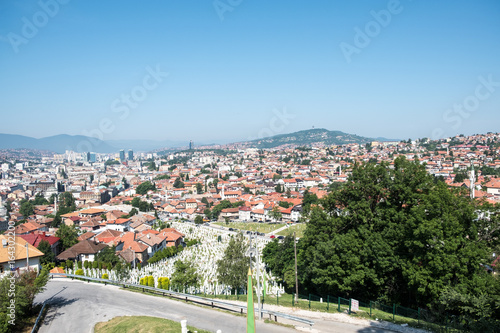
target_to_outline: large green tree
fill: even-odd
[[[32,202],[27,200],[22,200],[21,203],[20,210],[19,208],[19,213],[25,217],[27,217],[34,214],[34,207]]]
[[[60,237],[60,241],[61,251],[63,251],[78,243],[78,232],[74,225],[70,226],[65,225],[67,224],[62,223],[56,233],[56,237]]]
[[[45,255],[40,258],[40,262],[42,265],[51,263],[55,262],[55,256],[51,248],[51,246],[49,242],[45,240],[42,240],[39,244],[37,248]]]
[[[217,273],[218,281],[234,289],[237,289],[245,286],[248,278],[249,258],[244,256],[248,247],[241,232],[235,237],[231,238],[225,250],[222,258],[217,261]]]
[[[148,191],[155,191],[156,189],[156,188],[155,184],[149,181],[148,181],[141,183],[136,189],[136,193],[142,195],[147,194]]]
[[[484,287],[491,278],[481,266],[488,256],[486,244],[478,239],[478,224],[475,219],[474,206],[466,194],[449,189],[443,181],[435,183],[432,176],[427,173],[424,165],[401,158],[397,158],[392,169],[387,163],[355,165],[349,180],[340,190],[330,193],[326,199],[320,201],[321,207],[313,208],[305,232],[299,262],[302,282],[308,291],[322,294],[339,295],[369,300],[377,299],[411,306],[436,307],[445,286],[454,286],[466,293],[488,292]]]
[[[175,270],[171,278],[171,284],[180,290],[191,287],[195,287],[199,286],[200,282],[200,275],[196,272],[196,268],[194,263],[190,261],[185,261],[177,260],[174,264],[174,268]]]

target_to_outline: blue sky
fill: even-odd
[[[354,0],[336,1],[189,0],[135,1],[57,0],[23,1],[5,0],[0,2],[0,133],[19,134],[38,138],[57,134],[92,135],[105,139],[143,139],[206,142],[234,141],[319,127],[371,137],[405,138],[438,137],[500,131],[500,2],[496,0],[430,2],[413,0],[369,1]]]

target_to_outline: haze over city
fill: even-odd
[[[292,1],[151,1],[140,3],[130,1],[110,2],[87,1],[47,2],[9,0],[0,2],[0,82],[2,101],[1,133],[25,135],[38,138],[60,134],[96,136],[105,140],[130,139],[170,140],[204,142],[231,142],[319,127],[365,136],[403,139],[428,137],[434,139],[463,134],[495,132],[500,121],[500,51],[500,4],[496,1],[444,1],[437,3],[417,1]]]

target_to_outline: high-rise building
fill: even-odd
[[[124,162],[125,160],[125,152],[122,148],[119,153],[119,157],[121,162]]]
[[[134,150],[130,149],[128,151],[128,160],[132,160],[134,159],[133,155],[133,151]]]
[[[83,152],[84,161],[86,162],[90,162],[90,152],[85,152],[84,154]]]
[[[89,162],[94,163],[96,162],[96,153],[94,152],[90,152],[89,157]]]
[[[189,145],[189,150],[192,150],[194,147],[193,141],[191,139]]]

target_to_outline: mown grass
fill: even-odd
[[[303,237],[304,232],[306,228],[306,224],[304,223],[301,223],[297,224],[293,224],[288,227],[288,228],[277,233],[275,234],[278,235],[282,235],[284,236],[293,235],[293,231],[294,232],[296,233],[296,237],[301,238]]]
[[[257,223],[255,222],[228,222],[227,224],[224,222],[216,222],[211,224],[222,226],[228,228],[232,228],[237,229],[241,231],[256,231],[258,232],[269,233],[284,226],[284,224]]]
[[[181,331],[181,323],[157,317],[139,316],[123,316],[121,317],[116,317],[106,322],[96,323],[94,330],[95,333],[164,333],[173,332],[177,333]],[[198,329],[188,325],[188,332],[211,333],[208,331]]]

